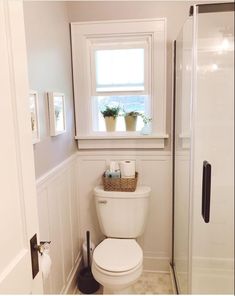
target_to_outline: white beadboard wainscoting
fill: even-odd
[[[135,160],[139,178],[138,184],[151,186],[152,191],[151,195],[150,208],[147,226],[144,235],[137,240],[142,247],[144,252],[144,270],[169,272],[169,265],[171,253],[171,218],[172,214],[171,199],[171,153],[163,151],[147,151],[95,151],[79,152],[77,160],[78,186],[78,190],[80,209],[80,226],[82,238],[84,238],[86,230],[90,230],[92,239],[96,245],[104,238],[99,228],[93,195],[93,188],[101,183],[101,178],[102,174],[109,164],[110,161]],[[122,218],[122,213],[120,213],[120,221]]]
[[[82,254],[81,249],[82,242],[85,237],[86,230],[90,230],[92,241],[97,245],[104,237],[99,228],[95,207],[93,195],[93,188],[101,183],[101,176],[111,160],[118,161],[127,159],[136,161],[137,170],[139,173],[139,184],[150,186],[152,190],[150,204],[150,208],[146,230],[143,236],[138,239],[138,241],[142,247],[144,252],[144,269],[152,271],[169,272],[169,268],[171,245],[171,152],[155,151],[83,151],[77,153],[37,180],[37,196],[39,216],[40,236],[40,240],[51,240],[50,254],[52,261],[52,267],[50,275],[48,279],[44,281],[44,292],[48,294],[69,293],[73,293],[76,288],[76,280],[78,267],[81,263],[81,258]],[[122,219],[121,212],[120,219]]]
[[[51,271],[48,279],[44,280],[44,293],[49,294],[57,294],[61,293],[66,294],[73,294],[76,288],[76,280],[78,267],[81,261],[80,242],[79,213],[77,193],[77,188],[76,165],[77,153],[37,180],[37,197],[39,217],[40,240],[47,241],[47,240],[51,241],[50,250],[50,254],[52,261]]]

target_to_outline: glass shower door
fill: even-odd
[[[194,57],[196,61],[194,72],[193,115],[193,131],[192,144],[193,148],[192,161],[192,223],[191,244],[192,256],[190,266],[191,272],[190,279],[191,293],[198,294],[221,294],[234,293],[234,11],[225,12],[221,11],[204,13],[199,10],[194,16],[195,32]],[[209,216],[204,220],[201,213],[210,208],[207,200],[202,201],[203,165],[206,160],[211,167],[211,180],[210,209]],[[208,190],[210,181],[208,178],[206,185]]]
[[[190,18],[185,23],[175,43],[175,93],[174,112],[175,116],[174,135],[174,247],[173,254],[174,268],[175,276],[179,293],[187,294],[189,289],[188,285],[189,281],[189,224],[190,186],[190,156],[191,152],[190,127],[190,108],[191,98],[192,48],[192,18]]]

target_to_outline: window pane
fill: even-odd
[[[119,91],[144,91],[144,48],[136,48],[134,49],[126,49],[104,50],[97,50],[95,54],[96,74],[96,92]]]
[[[98,96],[94,98],[96,107],[95,116],[97,116],[96,121],[96,125],[95,130],[98,131],[104,131],[106,130],[105,126],[105,122],[103,116],[100,111],[105,109],[105,106],[120,106],[122,110],[126,112],[137,111],[140,113],[147,113],[148,96],[136,96],[131,95],[127,96]],[[116,130],[119,131],[124,131],[126,130],[125,125],[124,116],[118,116]],[[139,131],[141,130],[144,124],[142,118],[138,115],[136,130]]]

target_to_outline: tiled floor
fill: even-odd
[[[145,272],[144,272],[140,278],[131,288],[132,292],[131,294],[173,294],[173,290],[171,281],[170,274],[166,273]],[[103,293],[103,289],[101,288],[94,294],[101,294]],[[82,293],[78,291],[78,295]]]
[[[170,274],[166,273],[162,273],[144,272],[138,281],[132,286],[133,294],[173,294],[173,290],[171,281]]]

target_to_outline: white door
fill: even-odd
[[[16,294],[42,293],[42,278],[39,272],[33,281],[32,274],[30,247],[30,238],[36,233],[38,233],[38,221],[36,203],[36,196],[34,172],[32,143],[30,125],[28,101],[28,93],[27,70],[23,15],[23,6],[22,1],[16,0],[9,0],[7,1],[0,1],[0,188],[1,192],[0,197],[0,294]]]

